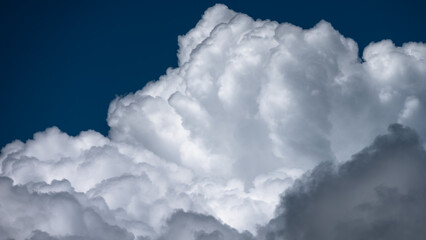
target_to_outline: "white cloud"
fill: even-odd
[[[0,177],[0,195],[1,199],[0,216],[0,239],[25,239],[35,234],[39,231],[44,232],[57,237],[70,237],[90,239],[133,239],[134,236],[126,230],[116,226],[115,216],[106,214],[108,212],[108,208],[102,199],[88,199],[84,194],[74,192],[67,180],[55,181],[48,185],[44,183],[30,183],[24,186],[13,186],[10,178],[4,177]]]
[[[364,50],[362,62],[358,57],[358,46],[352,39],[345,38],[328,23],[323,20],[311,29],[302,29],[294,25],[266,20],[254,20],[246,15],[233,12],[221,4],[206,11],[202,19],[188,34],[179,37],[178,68],[170,69],[157,81],[134,93],[114,100],[108,110],[109,137],[105,137],[93,131],[86,131],[73,138],[53,127],[34,135],[34,139],[26,142],[16,141],[4,147],[0,156],[2,167],[1,174],[24,186],[64,179],[69,185],[62,190],[68,192],[72,189],[87,202],[104,201],[106,205],[98,209],[97,219],[138,236],[156,237],[162,234],[167,220],[176,209],[211,215],[233,228],[255,232],[257,224],[264,224],[272,218],[281,193],[292,184],[294,179],[324,160],[346,160],[385,129],[389,123],[400,122],[415,128],[422,138],[426,136],[426,127],[422,121],[425,115],[426,87],[426,46],[421,43],[408,43],[398,48],[389,40],[371,44]],[[20,225],[25,230],[18,233],[7,231],[8,236],[23,236],[37,229],[56,238],[73,231],[53,229],[36,225],[26,228]],[[11,219],[25,217],[25,213],[10,211]],[[54,219],[53,215],[46,215],[38,224],[48,223]],[[41,212],[28,213],[29,218],[39,216]],[[2,195],[2,201],[9,205],[18,204],[3,200],[7,195]],[[2,223],[3,232],[11,223]],[[45,193],[42,187],[34,192]],[[21,203],[20,208],[25,209],[26,205]]]

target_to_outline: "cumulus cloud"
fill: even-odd
[[[52,200],[35,200],[53,198],[62,203],[64,199],[55,197],[66,192],[72,203],[67,204],[83,213],[89,208],[100,227],[111,229],[116,234],[144,239],[154,239],[174,233],[177,222],[191,219],[212,224],[224,231],[214,232],[202,225],[182,235],[202,239],[219,239],[246,231],[254,234],[258,226],[265,224],[272,219],[281,194],[302,174],[324,161],[344,161],[384,131],[389,124],[396,122],[413,127],[423,139],[426,135],[426,126],[422,121],[426,113],[426,44],[409,42],[398,48],[389,40],[369,44],[360,60],[356,42],[343,36],[324,20],[310,29],[303,29],[288,23],[279,23],[268,20],[255,20],[244,14],[234,12],[223,5],[216,5],[206,11],[196,26],[185,35],[179,37],[178,66],[137,92],[118,98],[111,102],[108,112],[109,135],[105,137],[94,131],[81,132],[78,136],[70,136],[54,127],[35,134],[34,138],[25,142],[15,141],[5,146],[0,153],[1,175],[7,178],[9,189],[26,189],[25,197],[37,209]],[[62,213],[47,214],[30,225],[18,225],[25,230],[14,233],[11,223],[22,218],[36,219],[43,212],[31,211],[27,213],[10,211],[10,217],[0,226],[10,237],[22,239],[33,233],[33,238],[75,236],[83,238],[103,238],[84,231],[53,229],[55,216]],[[7,196],[14,196],[14,190],[2,195],[0,210],[4,211]],[[68,218],[64,225],[74,226],[73,220],[86,226],[77,218]],[[54,193],[46,192],[45,184],[61,190]],[[26,209],[26,204],[22,203],[19,208]]]
[[[410,129],[397,124],[389,126],[389,134],[377,137],[373,144],[354,156],[350,161],[338,166],[330,162],[321,164],[300,180],[286,193],[279,208],[280,215],[271,221],[262,231],[262,239],[290,239],[294,240],[311,239],[389,239],[424,239],[426,232],[424,225],[426,218],[426,181],[424,173],[426,169],[426,153],[416,133]]]
[[[40,183],[37,184],[31,183],[24,186],[14,186],[12,180],[7,177],[0,177],[0,195],[1,199],[0,210],[0,239],[48,239],[50,233],[51,234],[58,237],[54,239],[134,239],[133,235],[125,230],[116,226],[114,216],[104,215],[108,208],[102,199],[88,199],[84,194],[74,192],[68,181],[54,181],[50,184]]]

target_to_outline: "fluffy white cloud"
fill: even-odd
[[[61,181],[53,181],[50,185],[43,183],[30,183],[23,186],[13,186],[11,179],[6,177],[0,177],[0,196],[1,200],[0,211],[0,239],[24,239],[37,236],[44,233],[59,237],[66,237],[74,239],[133,239],[134,235],[116,226],[115,215],[108,215],[108,208],[102,199],[88,199],[84,194],[74,192],[69,182],[65,180]]]
[[[111,228],[114,233],[130,236],[157,238],[166,230],[167,221],[177,209],[210,215],[240,231],[248,230],[254,233],[257,225],[266,223],[272,218],[281,193],[291,185],[294,179],[324,160],[344,161],[385,130],[388,124],[397,122],[408,125],[417,130],[422,138],[426,137],[426,126],[422,121],[426,113],[426,45],[421,43],[408,43],[398,48],[389,40],[370,44],[364,51],[362,60],[358,56],[358,46],[352,39],[345,38],[328,23],[323,21],[310,29],[302,29],[294,25],[266,20],[254,20],[246,15],[234,12],[222,4],[209,8],[195,28],[179,38],[178,66],[137,92],[115,99],[110,105],[108,112],[109,137],[90,130],[72,138],[54,127],[36,134],[33,139],[26,142],[16,141],[4,147],[0,155],[1,175],[14,180],[16,190],[47,183],[54,185],[65,179],[56,194],[47,194],[45,188],[35,188],[25,195],[35,209],[51,200],[36,200],[54,197],[61,192],[71,192],[81,198],[64,212],[43,215],[42,211],[9,211],[0,226],[6,236],[23,239],[33,234],[33,238],[48,236],[59,238],[68,235],[97,238],[82,230],[85,226],[73,209],[92,209],[92,202],[104,202],[102,207],[96,207],[96,220],[101,228]],[[14,193],[6,191],[2,196],[1,212],[16,205],[21,209],[29,208],[26,203],[12,200]],[[25,231],[14,232],[13,223],[25,217],[37,220],[35,225],[17,225]],[[54,222],[58,215],[69,216],[61,229],[46,227]],[[69,230],[74,221],[84,226]],[[201,235],[200,239],[214,239],[214,236]],[[231,237],[235,233],[226,227]]]

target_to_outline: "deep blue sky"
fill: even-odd
[[[141,89],[148,81],[157,79],[169,67],[176,67],[177,36],[184,34],[197,23],[205,9],[214,5],[215,1],[158,1],[147,3],[143,1],[10,1],[0,1],[0,147],[15,139],[25,140],[32,137],[33,133],[51,126],[57,126],[68,134],[75,135],[84,130],[93,129],[107,135],[106,115],[109,102],[117,95],[121,95]],[[361,49],[373,41],[392,39],[397,45],[409,41],[426,41],[426,7],[420,0],[400,1],[268,1],[219,1],[236,11],[245,13],[254,18],[270,19],[282,22],[289,22],[305,28],[311,27],[322,19],[327,20],[344,35],[357,41]]]

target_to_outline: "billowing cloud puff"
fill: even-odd
[[[389,134],[377,137],[372,144],[353,156],[351,160],[345,163],[323,162],[296,181],[294,185],[286,191],[277,210],[277,216],[264,226],[260,227],[256,237],[248,233],[239,233],[211,217],[198,214],[178,212],[169,220],[167,229],[161,239],[214,239],[275,240],[282,239],[295,240],[316,239],[320,240],[347,239],[396,239],[424,239],[426,232],[424,225],[426,218],[426,178],[424,174],[426,170],[426,153],[416,133],[411,129],[398,124],[394,124],[389,127]]]
[[[351,160],[338,167],[330,162],[321,164],[309,174],[297,181],[293,187],[287,191],[279,208],[280,215],[274,219],[261,231],[262,239],[290,239],[294,240],[311,239],[326,240],[341,239],[385,239],[389,240],[398,239],[424,239],[426,232],[424,225],[426,218],[426,178],[424,173],[426,169],[426,153],[417,136],[411,129],[405,128],[400,125],[390,125],[390,134],[378,137],[373,144],[354,156]]]
[[[74,192],[68,181],[54,181],[50,184],[40,183],[30,183],[23,186],[13,186],[11,179],[6,177],[0,177],[0,195],[1,199],[0,212],[0,239],[23,239],[31,237],[33,239],[45,239],[50,235],[60,236],[60,239],[133,239],[133,235],[125,230],[116,226],[114,216],[104,215],[108,208],[103,199],[88,199],[84,194]]]
[[[185,35],[179,37],[178,66],[137,92],[118,98],[111,102],[108,112],[109,135],[105,136],[93,131],[82,132],[77,136],[70,136],[54,127],[34,135],[34,139],[25,142],[15,141],[5,146],[0,155],[1,175],[13,181],[8,188],[29,189],[24,198],[33,199],[34,209],[40,209],[49,200],[34,200],[40,198],[47,199],[68,192],[68,196],[81,196],[70,208],[79,209],[83,217],[86,210],[95,213],[100,225],[124,236],[155,239],[173,233],[178,220],[197,219],[225,230],[213,233],[203,226],[192,231],[200,232],[199,239],[221,239],[220,236],[234,236],[236,230],[255,233],[257,226],[265,224],[272,218],[281,193],[293,184],[294,180],[323,161],[344,161],[384,131],[389,124],[396,122],[412,127],[424,138],[426,134],[426,126],[422,121],[426,113],[426,46],[421,43],[408,43],[398,48],[389,40],[370,44],[359,59],[357,44],[351,39],[344,37],[327,22],[322,21],[310,29],[302,29],[294,25],[266,20],[254,20],[246,15],[234,12],[223,5],[216,5],[206,11],[199,23]],[[75,211],[47,214],[38,220],[39,212],[25,213],[10,211],[1,226],[7,237],[18,239],[44,237],[61,238],[74,235],[84,238],[102,237],[67,229],[60,231],[54,227],[56,214],[69,214]],[[65,181],[69,188],[53,194],[30,188],[35,184],[55,185],[57,181]],[[13,222],[28,217],[39,225],[22,225],[23,231],[8,230]],[[16,203],[21,210],[27,207],[27,203],[5,200],[6,196],[13,195],[13,191],[3,196],[0,212]],[[61,197],[60,204],[68,204]],[[63,224],[72,226],[71,221]]]

